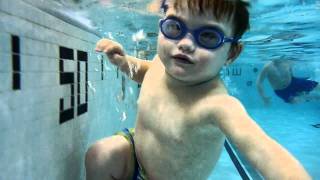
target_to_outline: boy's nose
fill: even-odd
[[[184,38],[179,41],[178,42],[177,46],[179,47],[177,48],[183,52],[187,53],[191,53],[195,51],[196,45],[195,47],[195,42],[192,35],[188,33]]]

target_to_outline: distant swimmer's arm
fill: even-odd
[[[270,98],[266,96],[264,91],[263,84],[264,81],[267,75],[268,67],[269,65],[268,64],[264,66],[257,78],[256,83],[256,84],[259,94],[262,98],[265,104],[268,104]]]
[[[221,98],[221,104],[214,111],[215,122],[232,143],[239,149],[241,153],[245,156],[252,166],[256,168],[262,175],[266,179],[281,179],[285,180],[292,179],[307,180],[312,179],[300,163],[284,148],[278,143],[267,135],[255,122],[254,120],[250,118],[245,109],[239,101],[232,97],[228,98]]]
[[[151,65],[152,61],[143,60],[136,58],[135,57],[126,55],[126,54],[122,46],[118,43],[114,41],[107,39],[102,39],[97,42],[96,49],[97,52],[101,52],[105,53],[108,57],[109,61],[113,64],[119,67],[121,71],[125,73],[132,79],[139,83],[142,83],[145,74]]]

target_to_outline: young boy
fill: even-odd
[[[158,40],[158,54],[153,61],[142,61],[126,55],[121,45],[110,40],[102,39],[97,44],[96,50],[106,53],[110,61],[137,82],[142,83],[138,106],[137,118],[135,132],[126,130],[121,134],[103,139],[94,144],[88,151],[86,155],[86,164],[87,180],[127,179],[178,180],[203,180],[208,178],[214,167],[220,155],[226,137],[233,142],[255,168],[267,179],[311,179],[299,162],[287,151],[276,142],[265,134],[261,128],[251,119],[240,102],[233,97],[229,96],[225,87],[219,77],[219,72],[222,66],[232,63],[242,51],[242,45],[237,41],[248,27],[248,18],[247,3],[239,0],[173,0],[168,3],[166,15],[159,23],[160,29]],[[138,71],[130,71],[130,67],[136,69]]]

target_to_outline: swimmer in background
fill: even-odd
[[[263,100],[264,104],[269,105],[270,103],[271,97],[266,96],[264,90],[263,83],[266,78],[269,82],[276,95],[281,98],[284,102],[293,104],[294,103],[314,101],[320,100],[320,87],[318,82],[311,80],[307,78],[295,77],[292,72],[293,61],[282,59],[276,59],[265,65],[258,76],[256,83],[259,94]]]
[[[292,179],[307,180],[312,179],[299,162],[284,148],[264,132],[247,113],[245,108],[239,100],[229,95],[219,75],[221,68],[232,63],[241,53],[243,46],[238,40],[249,27],[249,20],[248,3],[240,0],[173,0],[168,2],[166,14],[159,22],[159,29],[157,54],[152,61],[144,61],[127,55],[120,44],[108,39],[102,39],[97,43],[96,50],[106,54],[110,62],[117,66],[132,79],[141,84],[135,129],[124,131],[98,141],[90,147],[86,154],[86,180],[134,179],[167,180],[204,180],[208,178],[215,166],[220,156],[226,137],[230,140],[257,170],[262,174],[265,179]],[[130,67],[138,70],[131,74]]]

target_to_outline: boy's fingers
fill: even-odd
[[[111,41],[107,39],[103,39],[99,40],[96,44],[96,46],[95,50],[99,52],[102,52],[104,48],[105,49],[106,49],[108,45],[109,45]]]
[[[113,54],[111,55],[112,54],[108,55],[108,58],[111,63],[116,65],[119,66],[123,65],[125,63],[124,58],[125,57],[118,54]]]
[[[124,53],[121,47],[115,46],[114,46],[110,48],[105,48],[103,52],[107,54],[109,57],[109,55],[111,56],[115,54],[117,54],[121,56],[124,56]]]
[[[102,50],[101,49],[96,47],[95,50],[97,52],[102,52]]]

